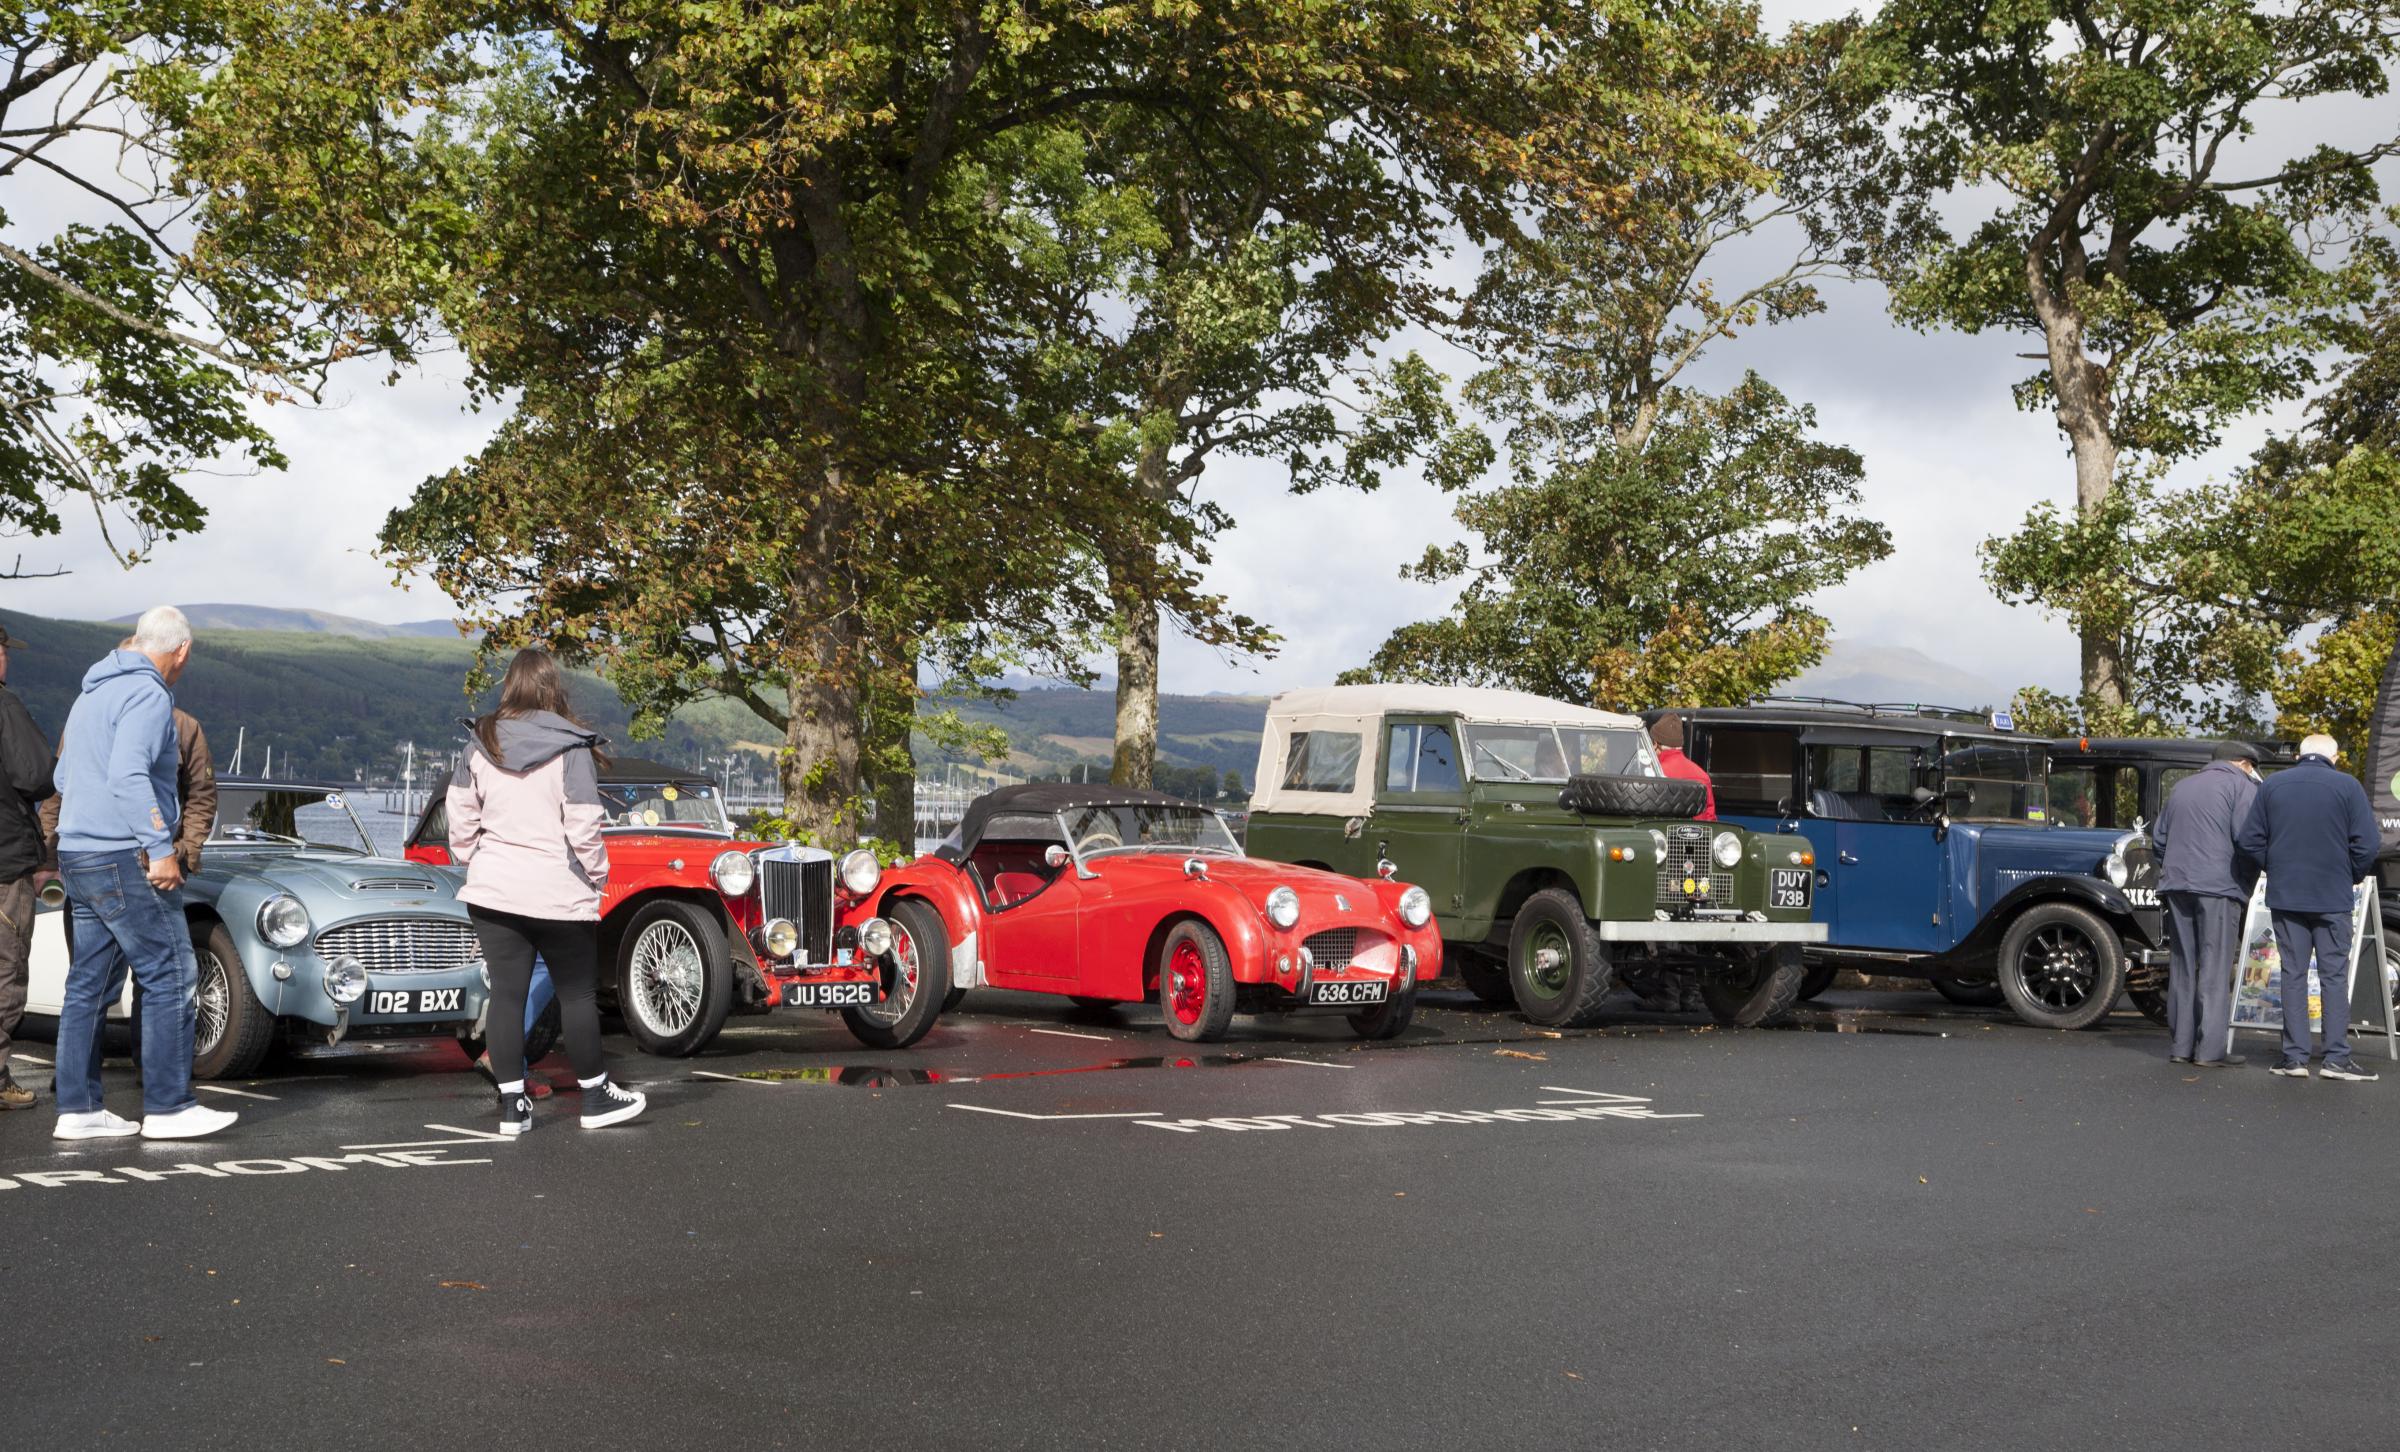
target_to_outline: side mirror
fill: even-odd
[[[1204,859],[1194,856],[1184,860],[1183,871],[1186,878],[1203,880],[1207,879],[1207,865]]]
[[[1937,794],[1927,786],[1919,785],[1913,789],[1911,794],[1912,800],[1917,806],[1922,807],[1936,800]]]
[[[1397,864],[1388,858],[1380,858],[1375,865],[1376,876],[1384,880],[1392,880],[1397,875]]]
[[[1793,798],[1788,795],[1777,797],[1774,805],[1776,814],[1780,817],[1789,818],[1795,815]]]
[[[1045,865],[1053,869],[1063,868],[1072,861],[1072,854],[1063,845],[1051,844],[1044,851],[1043,860]]]

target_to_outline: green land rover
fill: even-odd
[[[1694,820],[1705,799],[1699,784],[1664,777],[1641,719],[1506,690],[1369,684],[1285,692],[1270,704],[1247,836],[1250,854],[1358,875],[1393,874],[1430,894],[1443,935],[1446,966],[1488,1003],[1511,1000],[1538,1024],[1576,1026],[1593,1023],[1613,985],[1679,992],[1691,982],[1720,1024],[1750,1027],[1790,1009],[1803,976],[1801,945],[1824,941],[1826,928],[1810,920],[1816,864],[1809,841]]]

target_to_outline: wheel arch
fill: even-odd
[[[2018,917],[2032,908],[2061,903],[2087,909],[2100,917],[2114,930],[2122,945],[2127,939],[2145,944],[2149,942],[2123,893],[2097,880],[2064,875],[2036,879],[2011,890],[1982,915],[1976,925],[1942,961],[1994,959],[2002,941]]]
[[[673,900],[704,909],[712,915],[726,934],[729,946],[743,939],[726,910],[721,897],[712,890],[675,885],[662,885],[640,891],[621,900],[600,921],[599,950],[605,976],[617,962],[625,934],[633,919],[649,906],[663,900]],[[737,968],[747,956],[746,952],[733,955]]]
[[[1141,984],[1145,996],[1155,996],[1158,991],[1158,958],[1167,936],[1182,922],[1197,922],[1217,933],[1220,941],[1225,941],[1225,933],[1207,914],[1196,908],[1178,907],[1167,912],[1152,926],[1145,938],[1141,967]]]
[[[1522,869],[1504,883],[1495,899],[1492,926],[1485,942],[1505,945],[1511,924],[1524,903],[1537,893],[1553,889],[1564,889],[1572,894],[1588,916],[1590,903],[1573,874],[1553,864]]]

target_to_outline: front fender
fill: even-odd
[[[979,933],[983,915],[982,905],[964,875],[944,862],[927,865],[922,862],[888,871],[871,894],[852,903],[841,915],[841,925],[855,927],[876,916],[889,916],[891,904],[904,898],[926,901],[942,918],[949,937],[950,981],[953,989],[967,989],[985,985]]]
[[[2064,901],[2096,911],[2114,925],[2120,937],[2147,948],[2165,947],[2163,931],[2153,929],[2121,890],[2101,879],[2062,874],[2055,877],[2037,878],[2017,885],[1982,915],[1974,930],[1952,951],[1959,956],[1971,956],[1995,951],[2013,919],[2023,910],[2040,902]]]

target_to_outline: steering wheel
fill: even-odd
[[[1080,839],[1079,847],[1082,852],[1087,854],[1095,851],[1120,848],[1124,845],[1121,837],[1106,828],[1091,832]]]

